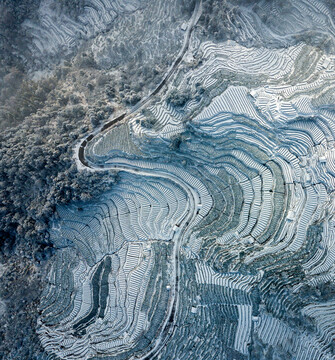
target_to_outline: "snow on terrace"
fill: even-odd
[[[128,1],[90,0],[86,1],[83,13],[79,15],[76,20],[71,19],[66,13],[61,16],[52,8],[56,5],[51,0],[41,2],[38,12],[38,22],[31,20],[25,20],[22,27],[32,36],[32,41],[29,45],[34,58],[39,59],[45,57],[56,55],[61,49],[69,51],[75,46],[78,46],[82,39],[87,39],[95,35],[100,31],[105,29],[119,15],[132,12],[136,10],[140,7],[140,1],[136,0]]]
[[[54,229],[55,245],[66,247],[67,240],[73,243],[85,259],[68,261],[67,268],[61,269],[66,262],[62,257],[71,256],[64,250],[58,258],[50,277],[50,287],[46,292],[40,331],[42,342],[49,352],[71,359],[87,358],[101,351],[106,355],[135,349],[141,338],[157,322],[149,320],[153,305],[158,307],[155,313],[164,312],[155,301],[154,294],[173,290],[170,284],[176,273],[166,258],[160,264],[169,263],[168,270],[156,270],[155,276],[150,275],[163,253],[154,244],[167,247],[179,239],[178,227],[185,221],[185,230],[181,251],[188,256],[178,279],[185,277],[179,301],[179,313],[189,316],[204,316],[205,321],[218,321],[210,311],[218,305],[230,322],[223,336],[229,340],[229,349],[247,357],[252,330],[265,344],[282,347],[291,354],[297,354],[297,359],[331,359],[327,347],[333,335],[333,328],[326,315],[335,306],[331,303],[305,305],[303,313],[315,319],[318,332],[308,335],[285,323],[286,303],[293,309],[300,304],[293,292],[308,284],[320,284],[334,273],[333,193],[334,189],[334,145],[335,136],[332,112],[325,107],[307,106],[302,99],[311,97],[323,87],[332,87],[331,62],[323,68],[317,60],[315,65],[321,75],[313,80],[309,72],[303,80],[304,70],[299,64],[302,46],[279,50],[264,51],[244,49],[233,43],[222,45],[206,45],[204,64],[180,81],[181,88],[198,83],[209,85],[221,70],[256,76],[261,70],[265,84],[253,89],[245,84],[231,86],[212,96],[211,101],[189,122],[193,132],[181,149],[170,150],[176,162],[159,162],[159,155],[150,160],[132,159],[119,155],[99,161],[99,154],[91,154],[106,169],[122,170],[122,181],[112,192],[80,213],[73,207],[59,210],[61,221]],[[133,138],[164,138],[184,131],[182,111],[176,112],[163,100],[150,110],[157,121],[152,130],[141,126],[141,121],[131,121]],[[253,315],[254,304],[249,294],[257,287],[272,314],[260,309],[257,317]],[[189,298],[202,289],[211,292],[222,302],[214,303],[209,295],[190,304]],[[163,277],[166,273],[169,280],[153,288],[149,285],[153,278]],[[140,150],[157,156],[157,148],[147,142]],[[298,287],[292,270],[299,266],[304,275]],[[194,110],[199,104],[191,99],[183,108],[185,112]],[[173,334],[174,349],[179,349],[184,338]],[[71,308],[71,288],[81,288]],[[116,266],[106,281],[102,275],[109,270],[110,262]],[[260,99],[265,92],[273,100],[273,106]],[[107,285],[110,293],[107,301],[101,289]],[[274,269],[283,275],[268,279]],[[204,324],[198,322],[193,332],[201,330]],[[122,326],[116,327],[121,315],[125,317]],[[64,279],[70,279],[68,287],[60,285]],[[217,270],[226,261],[227,271]],[[295,78],[297,83],[285,84],[286,80]],[[133,290],[137,299],[127,298]],[[105,155],[110,144],[103,147]],[[185,331],[183,326],[175,331]],[[101,309],[106,312],[100,317]]]

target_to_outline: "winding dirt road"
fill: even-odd
[[[162,177],[174,182],[184,189],[188,196],[188,207],[185,211],[185,218],[178,224],[176,224],[176,230],[172,240],[175,244],[171,261],[173,262],[173,283],[170,292],[169,308],[167,309],[165,321],[162,323],[159,336],[153,340],[147,352],[144,356],[138,356],[134,355],[129,359],[147,360],[155,358],[159,352],[166,344],[173,334],[176,326],[175,319],[175,315],[178,308],[179,296],[179,286],[180,270],[179,261],[180,247],[186,234],[187,234],[193,221],[198,214],[202,203],[201,196],[196,188],[176,174],[167,172],[164,168],[157,165],[155,169],[139,167],[126,160],[115,160],[111,163],[102,164],[96,164],[85,158],[85,149],[88,143],[92,141],[96,136],[104,132],[120,122],[127,120],[149,103],[152,98],[159,93],[177,69],[188,49],[192,31],[200,17],[202,9],[202,0],[197,0],[185,36],[182,48],[175,60],[156,89],[149,95],[133,107],[128,113],[124,113],[108,122],[87,136],[79,145],[77,155],[79,161],[85,168],[89,168],[94,171],[107,171],[112,169],[118,171],[123,171],[140,174],[144,176],[155,176]]]
[[[85,155],[85,149],[87,145],[93,138],[109,129],[118,123],[123,120],[127,120],[136,113],[144,107],[154,96],[158,94],[171,77],[175,72],[183,58],[187,50],[188,50],[191,34],[201,15],[202,9],[202,0],[197,0],[193,12],[191,19],[189,21],[189,25],[186,31],[182,48],[179,53],[177,57],[164,77],[158,86],[146,97],[139,102],[128,112],[126,112],[111,120],[91,133],[81,142],[79,146],[77,155],[78,159],[84,167],[94,169],[96,165],[86,160]]]

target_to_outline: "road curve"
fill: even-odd
[[[96,164],[85,158],[85,149],[88,143],[96,136],[104,132],[120,122],[127,120],[146,105],[153,97],[159,93],[174,73],[182,60],[189,46],[190,38],[192,32],[201,14],[202,6],[202,0],[197,0],[186,32],[182,48],[168,71],[160,83],[151,93],[132,108],[128,113],[126,112],[111,120],[87,136],[79,145],[77,155],[80,162],[84,167],[92,169],[94,171],[105,171],[113,169],[119,171],[123,171],[140,174],[146,176],[155,176],[164,177],[176,183],[184,189],[188,195],[189,208],[180,224],[176,224],[177,228],[172,240],[175,243],[172,258],[174,273],[174,282],[171,289],[169,305],[164,323],[161,326],[160,335],[149,345],[148,352],[143,356],[138,356],[134,355],[129,359],[144,360],[154,359],[173,334],[176,327],[175,319],[175,315],[178,308],[179,296],[179,286],[180,270],[179,261],[180,247],[183,239],[193,221],[198,214],[201,206],[201,197],[197,189],[192,186],[186,181],[175,174],[171,174],[158,167],[154,171],[143,168],[139,168],[126,162],[118,161],[104,165]]]
[[[76,155],[81,163],[84,167],[94,169],[95,167],[85,159],[85,149],[88,143],[96,136],[104,132],[121,121],[129,119],[131,115],[133,115],[145,106],[154,96],[158,94],[176,70],[178,66],[182,60],[189,46],[190,37],[195,25],[199,19],[201,14],[202,8],[202,0],[197,0],[190,21],[189,25],[186,31],[182,48],[179,53],[177,57],[164,77],[158,86],[146,97],[140,101],[128,112],[123,113],[117,117],[109,121],[91,133],[83,140],[81,142],[78,148],[78,152]]]

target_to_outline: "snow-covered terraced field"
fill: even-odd
[[[279,353],[277,359],[334,360],[335,268],[334,192],[335,188],[335,120],[329,91],[334,91],[335,70],[333,57],[305,43],[278,49],[248,48],[229,41],[222,43],[203,43],[200,48],[201,62],[194,68],[183,67],[176,73],[163,96],[147,106],[146,111],[137,113],[126,123],[95,136],[84,152],[91,171],[119,171],[119,181],[111,191],[89,203],[81,203],[59,208],[50,230],[53,243],[60,249],[50,272],[49,285],[42,298],[39,333],[42,344],[49,353],[59,359],[223,359],[261,359],[259,347]],[[327,10],[317,2],[299,1],[299,5],[315,24],[332,27]],[[175,106],[171,100],[173,91],[190,95]],[[297,28],[304,25],[293,13]]]
[[[68,52],[80,44],[83,39],[88,39],[96,35],[101,31],[106,30],[114,20],[118,17],[126,16],[141,8],[141,2],[137,0],[131,1],[90,0],[86,2],[82,13],[75,19],[71,18],[67,13],[60,15],[55,8],[56,4],[51,1],[42,2],[38,11],[38,21],[29,19],[24,22],[23,27],[32,39],[29,49],[34,58],[39,62],[41,58],[45,58],[56,55],[62,52]]]
[[[61,7],[61,2],[49,0],[41,2],[35,17],[24,21],[22,25],[22,33],[31,40],[27,43],[27,51],[23,60],[31,68],[38,71],[52,66],[56,59],[58,61],[70,56],[83,44],[89,40],[87,51],[91,57],[88,61],[95,62],[99,67],[108,69],[132,62],[138,62],[144,65],[153,66],[161,62],[162,57],[172,59],[177,53],[183,40],[184,32],[181,26],[188,21],[188,15],[183,12],[183,3],[177,0],[149,2],[145,0],[87,0],[80,2],[76,14],[72,14]],[[131,69],[140,73],[142,69]],[[171,20],[174,15],[174,21]]]

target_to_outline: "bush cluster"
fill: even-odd
[[[73,159],[73,146],[89,129],[89,121],[86,116],[86,112],[81,104],[69,104],[64,108],[60,107],[26,119],[19,127],[7,129],[0,134],[0,235],[3,247],[6,241],[13,242],[13,239],[45,243],[48,239],[47,230],[49,220],[55,211],[57,205],[79,200],[88,200],[106,190],[111,186],[115,179],[111,174],[79,172]]]
[[[49,94],[55,87],[58,81],[57,77],[50,77],[37,82],[30,80],[19,70],[15,67],[13,67],[7,72],[3,71],[0,75],[0,129],[4,129],[5,127],[14,126],[22,122],[24,118],[37,112],[37,110],[43,107]]]

